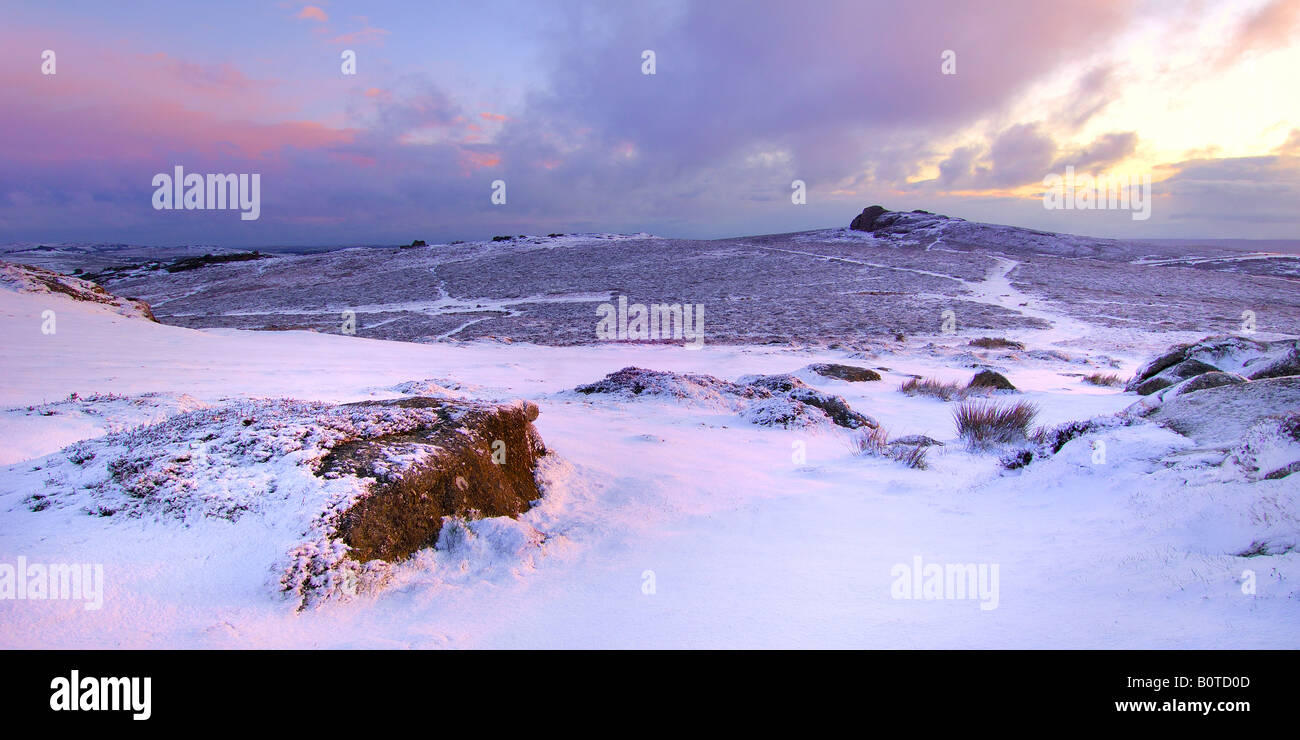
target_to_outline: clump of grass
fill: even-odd
[[[907,445],[899,445],[893,447],[890,455],[891,459],[903,463],[906,467],[914,469],[923,470],[928,469],[927,456],[928,448],[920,445],[911,446]]]
[[[889,444],[887,432],[881,427],[863,430],[852,438],[851,443],[854,454],[861,456],[872,456],[881,457],[903,463],[906,467],[922,470],[927,468],[927,449],[924,445]]]
[[[1030,427],[1038,412],[1037,405],[1026,401],[1019,401],[1009,404],[1001,404],[994,402],[963,402],[953,412],[958,434],[972,448],[983,448],[996,445],[1013,444],[1027,441]]]
[[[1083,377],[1083,382],[1098,386],[1119,386],[1124,383],[1117,375],[1113,374],[1094,373]]]
[[[1025,350],[1024,344],[1020,342],[1003,338],[983,337],[969,341],[970,346],[978,347],[986,349],[1004,349]]]
[[[920,395],[934,397],[946,401],[958,399],[964,399],[967,395],[967,389],[957,382],[947,382],[932,378],[919,379],[915,378],[909,378],[900,385],[899,391],[910,396]]]
[[[888,435],[884,427],[865,429],[851,439],[850,443],[855,455],[880,454],[888,445]]]

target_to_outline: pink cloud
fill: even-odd
[[[1246,19],[1237,30],[1230,43],[1223,53],[1224,61],[1238,57],[1248,51],[1270,51],[1293,42],[1296,33],[1300,31],[1300,0],[1273,0]]]
[[[174,152],[192,152],[199,156],[245,157],[260,158],[288,148],[326,148],[352,142],[357,132],[303,119],[277,81],[252,79],[232,64],[203,65],[162,54],[131,53],[83,38],[61,38],[50,43],[69,52],[60,58],[59,74],[46,77],[36,72],[36,65],[23,65],[16,39],[24,33],[14,29],[0,35],[0,84],[10,93],[13,104],[0,119],[0,156],[13,163],[39,163],[148,160]]]
[[[364,27],[359,30],[339,35],[329,39],[329,43],[336,44],[348,44],[381,43],[391,32],[385,29],[370,26],[367,18],[363,16],[358,18]]]
[[[311,5],[303,7],[296,17],[299,19],[308,19],[323,23],[328,21],[328,16],[324,10],[317,6]]]

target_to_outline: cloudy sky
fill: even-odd
[[[1179,1],[1171,0],[896,0],[664,0],[452,0],[400,2],[10,2],[0,8],[0,242],[76,241],[253,246],[410,242],[558,231],[646,231],[667,236],[714,237],[845,225],[865,205],[931,210],[977,220],[1104,236],[1300,238],[1300,0]],[[234,211],[154,211],[152,177],[178,165],[188,172],[261,174],[261,218],[244,222]],[[1126,211],[1046,210],[1041,200],[1043,178],[1069,166],[1081,172],[1152,176],[1152,218],[1135,222]],[[807,183],[807,204],[791,203],[791,182]],[[506,182],[506,204],[491,204],[493,180]],[[342,74],[343,50],[356,52],[356,75]],[[956,74],[942,74],[944,50],[955,52]],[[55,51],[55,74],[42,74],[43,51]],[[642,74],[644,50],[655,52],[655,75]]]

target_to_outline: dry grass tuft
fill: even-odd
[[[900,384],[899,391],[910,396],[922,395],[937,398],[946,401],[964,399],[967,395],[967,389],[959,383],[942,381],[932,378],[919,379],[911,378]]]
[[[954,411],[954,418],[959,436],[972,448],[980,448],[1004,444],[1012,444],[1027,441],[1031,425],[1038,412],[1038,406],[1025,400],[1008,404],[1001,404],[994,402],[963,402]]]
[[[1083,382],[1098,386],[1103,386],[1110,387],[1123,385],[1123,381],[1115,374],[1093,373],[1082,378]]]

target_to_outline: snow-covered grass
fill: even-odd
[[[1047,329],[1016,334],[1031,351],[972,355],[968,337],[921,337],[863,358],[844,351],[713,345],[694,352],[671,346],[546,347],[520,344],[411,344],[308,332],[199,331],[151,323],[57,296],[0,292],[0,399],[6,467],[0,470],[0,561],[104,563],[104,608],[92,612],[71,601],[0,600],[0,645],[7,647],[1155,647],[1299,647],[1300,553],[1283,551],[1300,530],[1297,484],[1285,478],[1255,481],[1201,451],[1189,439],[1149,423],[1100,425],[1026,467],[1007,471],[997,457],[960,445],[950,403],[897,393],[899,381],[914,374],[965,383],[975,362],[996,363],[1048,426],[1118,412],[1135,398],[1116,389],[1079,383],[1080,371],[1111,367],[1111,360],[1075,349],[1057,357]],[[305,414],[317,406],[442,390],[479,401],[533,400],[542,410],[535,424],[551,452],[538,473],[546,496],[515,519],[456,520],[444,528],[437,545],[388,570],[383,586],[300,612],[279,590],[286,559],[311,538],[312,518],[349,491],[346,480],[307,482],[298,457],[315,455],[316,443],[259,461],[256,446],[220,458],[224,467],[201,467],[169,448],[133,449],[130,425],[195,413],[230,419],[208,450],[243,439],[241,408],[291,405]],[[876,367],[884,382],[849,382],[803,373],[803,382],[842,398],[898,437],[923,434],[945,444],[928,446],[925,471],[853,450],[853,431],[830,425],[785,429],[753,425],[730,409],[683,403],[671,396],[630,399],[571,391],[628,365],[724,378],[791,373],[816,361]],[[96,516],[78,504],[94,495],[77,477],[139,455],[186,467],[188,501],[204,512],[213,501],[261,502],[236,516]],[[996,610],[969,600],[891,598],[892,570],[918,556],[930,563],[999,563],[1002,581]],[[1145,348],[1116,358],[1125,374],[1171,338],[1129,334],[1118,345]],[[77,505],[32,506],[32,497],[62,490]],[[57,310],[58,332],[41,334],[41,311]],[[130,400],[151,393],[161,400],[139,414]],[[275,438],[299,441],[296,426]],[[45,403],[55,414],[27,412]]]

